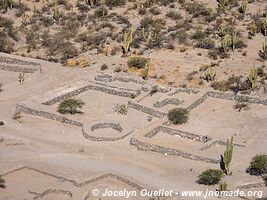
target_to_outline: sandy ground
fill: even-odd
[[[218,168],[218,165],[163,155],[156,153],[140,151],[129,145],[130,138],[138,135],[138,130],[148,124],[146,115],[136,111],[130,112],[126,119],[121,117],[127,130],[135,130],[131,135],[122,140],[114,142],[93,142],[85,139],[82,135],[81,129],[38,117],[22,114],[20,121],[11,119],[15,111],[16,104],[36,95],[41,95],[53,89],[72,84],[78,81],[92,80],[99,70],[96,66],[83,69],[71,68],[65,68],[59,65],[37,60],[42,63],[42,73],[38,72],[31,74],[26,74],[24,83],[20,84],[18,80],[19,73],[13,72],[0,71],[1,83],[3,83],[3,90],[0,94],[0,119],[6,124],[0,127],[0,137],[2,141],[0,145],[0,174],[25,166],[81,183],[107,173],[117,174],[145,187],[172,189],[177,191],[184,190],[216,190],[217,186],[203,186],[196,183],[197,175],[208,168]],[[261,182],[259,178],[248,175],[244,172],[252,157],[258,153],[266,153],[266,139],[264,135],[267,129],[266,122],[266,108],[259,105],[251,105],[249,110],[238,113],[233,110],[233,102],[216,99],[209,99],[192,112],[189,123],[178,128],[179,129],[200,134],[204,132],[213,137],[220,139],[225,139],[236,133],[237,143],[245,144],[245,148],[236,148],[232,166],[233,175],[226,178],[231,189],[246,183]],[[72,192],[72,198],[67,194],[58,194],[52,193],[40,199],[71,199],[82,200],[94,188],[102,190],[106,188],[113,190],[124,188],[131,190],[130,186],[114,179],[104,179],[82,187],[76,187],[71,182],[29,169],[23,169],[2,176],[6,182],[6,189],[0,191],[0,199],[10,200],[33,199],[36,193],[40,194],[48,189],[59,189]],[[120,117],[116,117],[113,112],[114,104],[128,102],[122,98],[114,96],[110,97],[92,91],[79,95],[86,103],[84,116],[88,121],[107,120],[115,119],[120,122]],[[189,152],[199,152],[199,144],[182,139],[160,133],[149,141],[169,147],[173,146],[180,147]],[[206,154],[218,159],[225,147],[215,145],[202,154]],[[165,99],[164,95],[157,95],[146,98],[140,103],[152,107],[153,102]],[[185,107],[191,104],[197,95],[189,96],[185,94],[181,94],[172,97],[187,101],[180,106]],[[115,83],[124,88],[124,83]],[[57,105],[53,105],[50,109],[56,109]],[[108,130],[105,131],[104,135],[108,135]],[[209,199],[218,199],[211,196]],[[142,197],[137,199],[150,199]],[[178,196],[173,199],[180,199]],[[92,195],[90,199],[95,199]],[[113,197],[108,199],[118,199]]]

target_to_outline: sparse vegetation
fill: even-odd
[[[21,122],[22,114],[21,116],[21,111],[17,110],[17,112],[16,110],[12,117],[12,119],[17,121],[20,122]]]
[[[62,114],[72,114],[72,115],[77,113],[81,113],[82,112],[77,109],[82,109],[82,108],[85,104],[82,100],[73,98],[68,99],[64,100],[60,103],[60,104],[58,108],[58,112]]]
[[[198,178],[197,183],[207,185],[213,185],[218,184],[221,180],[221,179],[223,176],[223,172],[221,170],[215,169],[208,169],[198,176]]]
[[[6,186],[5,185],[5,181],[2,177],[1,175],[0,177],[0,188],[4,189]]]
[[[230,175],[231,174],[230,169],[230,164],[232,160],[233,150],[234,146],[233,141],[233,136],[232,136],[230,141],[228,138],[226,146],[226,150],[224,152],[223,162],[225,167],[225,173],[226,175]]]
[[[236,102],[234,106],[234,110],[235,109],[239,112],[241,112],[241,110],[245,110],[248,109],[248,99],[243,97],[242,98],[238,98],[236,101]]]
[[[128,66],[131,67],[139,69],[145,68],[149,62],[149,59],[144,57],[130,57],[128,60]]]
[[[114,112],[118,113],[119,114],[126,115],[128,112],[128,108],[126,104],[116,104],[115,109],[114,107]]]
[[[153,86],[152,86],[149,92],[150,96],[151,96],[156,93],[158,92],[158,87],[159,86],[155,85]]]
[[[257,156],[253,157],[251,163],[250,161],[250,165],[247,169],[247,172],[252,175],[261,175],[265,173],[267,173],[267,155],[265,154],[261,154],[259,155],[255,155]]]
[[[187,109],[181,108],[175,108],[171,110],[168,113],[168,119],[174,124],[183,124],[187,122],[188,121],[189,113]]]
[[[221,181],[219,184],[219,189],[220,195],[223,191],[227,191],[227,188],[228,186],[226,181]]]
[[[248,79],[251,89],[254,90],[256,87],[258,78],[257,67],[256,69],[255,67],[251,69],[249,74]]]

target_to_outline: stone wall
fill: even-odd
[[[0,63],[14,64],[21,65],[29,65],[36,66],[40,66],[40,63],[35,62],[31,61],[27,61],[22,59],[14,58],[2,56],[0,56]]]
[[[162,118],[167,115],[167,113],[159,111],[156,110],[142,105],[135,103],[131,101],[128,101],[128,107],[132,108],[145,113],[153,116],[158,118]]]
[[[122,132],[122,126],[121,128],[120,124],[110,123],[96,123],[98,124],[94,124],[91,128],[91,131],[93,131],[97,129],[99,129],[110,128],[115,130],[119,132]]]
[[[178,130],[163,126],[159,126],[157,127],[145,135],[145,137],[151,138],[158,134],[161,131],[170,135],[179,135],[180,137],[192,140],[196,140],[194,141],[205,143],[211,140],[212,139],[208,136],[204,136],[191,133]]]
[[[181,93],[194,94],[198,94],[199,92],[200,91],[196,89],[186,88],[179,88],[177,89],[173,92],[169,94],[169,96],[173,96],[177,94],[183,92]]]
[[[237,100],[242,98],[243,99],[247,99],[245,100],[249,103],[254,103],[258,104],[267,105],[267,99],[265,99],[254,97],[247,95],[235,95],[232,93],[226,92],[212,91],[208,91],[200,98],[192,104],[187,108],[189,111],[195,108],[199,105],[203,103],[208,97],[218,98],[220,99],[233,100],[231,101]]]
[[[29,68],[15,66],[7,65],[0,64],[0,70],[11,71],[15,72],[28,73],[33,73],[37,71],[37,69]]]
[[[118,89],[112,88],[96,85],[89,85],[82,87],[73,91],[59,96],[43,103],[41,104],[46,105],[52,105],[58,102],[60,102],[68,98],[70,98],[86,91],[91,90],[99,91],[103,92],[107,94],[110,94],[125,97],[132,98],[139,94],[137,93],[139,92],[133,92],[123,91]]]
[[[117,141],[123,139],[132,133],[134,132],[132,131],[122,136],[118,137],[106,137],[96,136],[90,135],[87,133],[86,132],[82,126],[82,132],[84,137],[89,140],[97,142],[100,142],[104,141],[108,142],[113,141]]]
[[[215,144],[226,146],[227,144],[227,142],[223,141],[215,141],[207,145],[200,148],[200,150],[204,151],[212,147],[213,146],[217,145]],[[245,147],[245,145],[235,144],[233,144],[234,146],[239,147]]]
[[[163,107],[170,104],[173,105],[179,105],[184,101],[179,99],[173,98],[168,98],[161,101],[158,101],[153,104],[154,107],[159,108]]]
[[[49,119],[50,119],[66,124],[73,125],[78,127],[82,127],[83,125],[83,123],[69,119],[63,116],[58,115],[51,113],[43,111],[32,109],[24,105],[20,104],[19,103],[16,107],[16,110],[20,111],[24,113],[33,115],[43,117]]]
[[[156,152],[159,153],[166,155],[171,155],[181,157],[188,159],[194,160],[207,162],[216,164],[219,163],[219,160],[217,160],[210,158],[195,155],[178,150],[177,149],[167,148],[161,146],[140,141],[134,138],[131,138],[130,143],[132,145],[136,146],[139,150]]]
[[[37,200],[42,198],[46,196],[51,194],[66,195],[70,197],[72,197],[73,196],[71,192],[66,190],[58,189],[48,189],[46,190],[40,194],[36,195],[33,199],[33,200]]]

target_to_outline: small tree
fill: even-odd
[[[189,113],[187,109],[181,108],[175,108],[171,110],[168,113],[168,119],[174,124],[183,124],[187,122],[188,120]]]
[[[198,177],[197,183],[207,185],[214,185],[219,183],[220,182],[223,175],[223,172],[221,170],[215,169],[207,169],[207,170],[201,173]]]
[[[2,87],[2,83],[0,83],[0,92],[4,91],[3,90]]]
[[[58,108],[58,112],[62,114],[74,114],[79,113],[81,112],[77,110],[80,109],[86,104],[82,101],[83,100],[72,98],[68,99],[67,99],[61,102]]]
[[[266,154],[262,154],[260,155],[255,155],[257,156],[253,157],[251,163],[250,161],[250,166],[248,167],[247,172],[252,175],[260,175],[266,173],[267,173],[267,156]]]
[[[5,186],[5,181],[2,177],[1,175],[0,177],[0,188],[3,188],[4,190]]]

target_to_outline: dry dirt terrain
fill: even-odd
[[[267,67],[267,0],[103,0],[0,0],[0,200],[55,200],[68,199],[79,200],[138,199],[142,200],[171,199],[246,199],[250,200],[267,199]],[[214,191],[215,192],[243,190],[247,194],[255,191],[254,195],[229,197],[207,196],[182,196],[181,191],[194,191]],[[133,191],[133,196],[103,196],[107,189],[111,191]],[[177,193],[172,195],[142,195],[142,191],[157,191],[161,189]],[[200,174],[209,168],[220,174],[219,180],[215,180],[218,175],[214,174],[201,182]],[[70,110],[60,108],[70,100],[83,104],[77,109]],[[265,157],[256,165],[261,167],[261,171],[253,172],[252,161],[257,154]],[[186,112],[173,119],[173,110]],[[228,171],[226,159],[230,157],[230,167]]]

